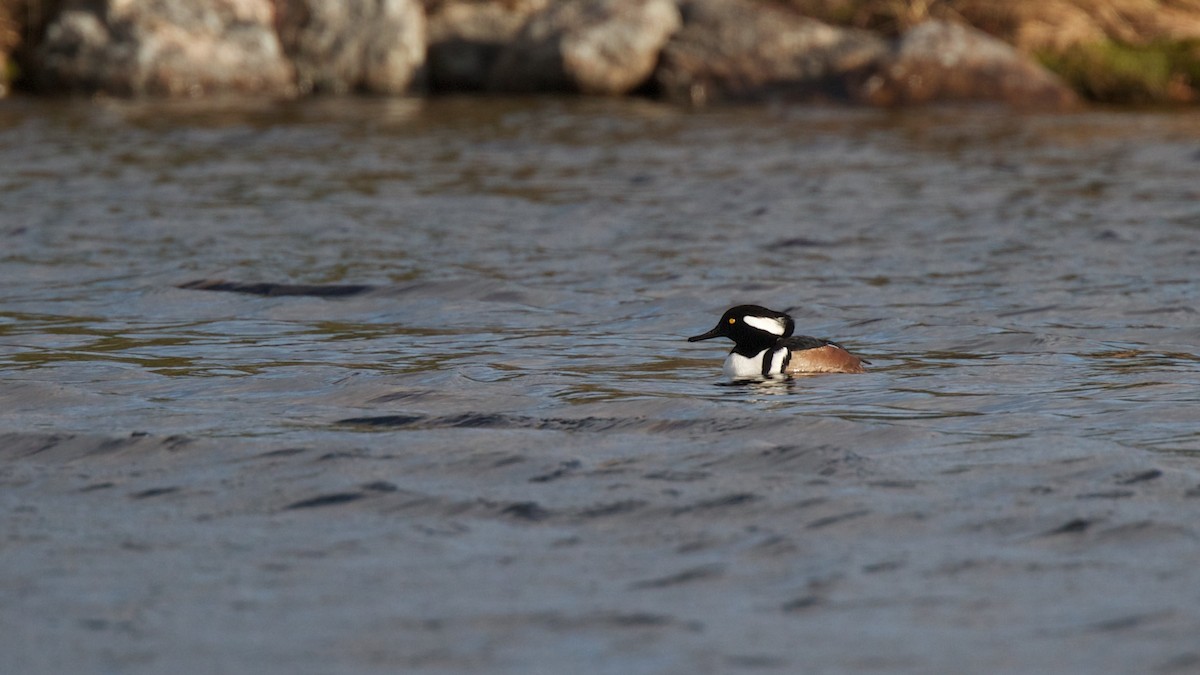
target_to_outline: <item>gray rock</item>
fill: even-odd
[[[563,0],[532,16],[514,42],[501,52],[490,79],[489,88],[495,91],[516,92],[545,91],[577,91],[590,94],[614,95],[631,92],[650,78],[664,43],[680,26],[680,13],[673,0]]]
[[[428,17],[428,81],[430,89],[437,91],[480,91],[487,87],[489,77],[504,47],[514,41],[532,14],[545,8],[548,0],[526,0],[522,2],[501,3],[470,1],[454,1],[443,4]]]
[[[849,86],[853,75],[868,71],[887,50],[887,44],[876,35],[863,31],[833,27],[777,6],[745,0],[683,0],[682,6],[684,25],[665,46],[655,78],[664,96],[670,100],[700,104],[712,101],[747,101],[769,99],[844,99],[850,95]]]
[[[382,94],[402,94],[419,84],[423,76],[426,47],[426,26],[424,10],[417,0],[277,0],[279,36],[285,51],[294,63],[298,89],[303,92],[347,93],[357,91]]]
[[[51,22],[35,52],[29,80],[39,88],[60,91],[100,92],[121,95],[193,96],[221,92],[285,94],[292,91],[293,72],[283,54],[274,30],[271,0],[161,0],[138,2],[67,0],[58,16]]]
[[[1061,107],[1076,103],[1077,97],[1058,77],[1005,43],[973,28],[942,21],[926,21],[903,34],[873,72],[857,87],[856,98],[868,103],[883,106],[960,101],[998,101],[1020,106]]]

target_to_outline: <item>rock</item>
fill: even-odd
[[[549,91],[577,91],[589,94],[614,95],[630,92],[649,80],[663,46],[680,25],[680,12],[672,0],[565,0],[550,4],[545,10],[532,16],[515,40],[502,51],[489,79],[489,88],[494,91],[513,92]]]
[[[883,39],[865,31],[836,27],[798,15],[779,6],[739,0],[684,0],[682,5],[684,26],[669,42],[664,50],[655,78],[665,97],[671,100],[702,104],[709,101],[748,101],[779,98],[791,100],[816,99],[844,99],[848,96],[847,83],[852,75],[870,67],[888,49]]]
[[[161,0],[150,2],[68,0],[47,28],[40,44],[36,46],[30,76],[31,83],[38,88],[60,91],[100,92],[121,95],[193,96],[221,92],[286,94],[292,91],[293,73],[283,54],[274,29],[271,0]]]
[[[279,34],[284,50],[294,63],[298,87],[301,92],[347,93],[357,91],[381,94],[403,94],[422,80],[426,49],[426,27],[424,10],[417,0],[277,0]]]
[[[503,48],[514,40],[534,12],[545,8],[548,0],[529,0],[524,2],[501,3],[470,1],[453,1],[439,7],[428,17],[428,84],[432,91],[480,91],[487,87],[489,77]]]
[[[23,26],[20,20],[22,13],[14,3],[8,3],[0,2],[0,98],[6,96],[9,90],[10,80],[16,69],[13,63],[13,54],[20,43]]]
[[[938,102],[992,101],[1022,106],[1065,107],[1076,102],[1076,96],[1060,79],[1010,46],[975,29],[949,22],[930,20],[916,26],[899,37],[890,51],[857,89],[856,99],[875,105],[889,106]]]

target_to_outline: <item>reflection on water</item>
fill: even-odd
[[[1200,448],[1190,411],[1199,400],[1195,270],[1200,262],[1200,122],[1193,116],[1142,113],[1021,116],[983,109],[892,112],[828,109],[681,111],[644,101],[440,100],[275,104],[0,102],[0,159],[14,170],[1,174],[0,349],[5,427],[26,430],[144,430],[229,435],[363,433],[334,423],[352,417],[500,415],[504,425],[536,427],[577,418],[709,422],[687,433],[714,434],[748,420],[789,424],[819,436],[811,421],[836,417],[872,428],[921,429],[920,442],[952,446],[1068,434],[1177,453]],[[730,386],[720,380],[722,348],[685,342],[713,313],[740,301],[793,309],[801,332],[840,340],[875,362],[869,374]],[[375,290],[345,298],[263,297],[175,288],[196,278],[373,285]]]

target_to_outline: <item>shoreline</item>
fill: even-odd
[[[999,8],[963,0],[907,4],[849,0],[594,0],[489,2],[473,0],[407,0],[382,7],[353,0],[325,3],[309,0],[209,0],[201,4],[134,2],[88,8],[41,0],[24,0],[0,9],[0,92],[97,94],[124,97],[194,98],[227,95],[293,98],[350,94],[422,96],[449,93],[568,93],[605,96],[637,95],[689,106],[731,103],[835,101],[884,108],[948,102],[998,102],[1016,107],[1065,108],[1088,102],[1111,104],[1194,104],[1200,97],[1200,4],[1179,0],[1136,4],[1119,0],[1057,0],[1047,3],[1017,2]]]

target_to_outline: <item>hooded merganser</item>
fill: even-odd
[[[736,344],[724,363],[723,372],[733,379],[762,379],[808,373],[863,373],[865,360],[850,353],[840,345],[832,341],[805,336],[792,336],[794,321],[789,315],[755,305],[739,305],[726,311],[714,329],[687,339],[692,342],[727,336]]]

